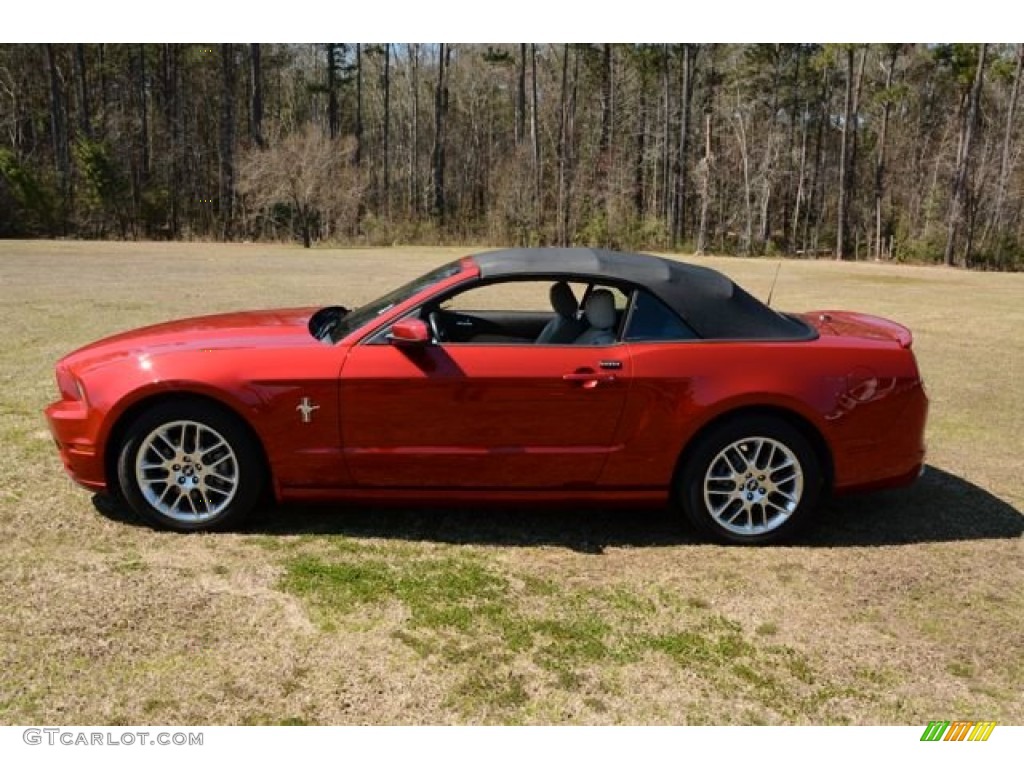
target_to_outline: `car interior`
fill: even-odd
[[[602,345],[615,343],[627,312],[630,297],[618,287],[564,281],[509,281],[477,287],[435,303],[429,303],[420,309],[420,315],[428,324],[435,339],[443,343],[505,344],[561,344]],[[491,305],[509,306],[510,302],[522,309],[490,309]],[[504,295],[496,294],[503,289]]]
[[[628,341],[692,341],[700,338],[682,318],[646,290],[630,285],[595,282],[585,278],[555,280],[532,278],[477,283],[470,287],[423,304],[406,317],[414,317],[428,324],[430,336],[436,343],[514,345],[610,345],[621,339]],[[388,326],[380,331],[368,342],[372,344],[388,343],[390,330]]]

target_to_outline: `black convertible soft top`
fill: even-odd
[[[771,309],[745,291],[724,275],[711,269],[644,254],[629,254],[590,248],[535,248],[531,249],[506,249],[473,256],[483,279],[511,276],[606,278],[611,282],[620,281],[644,287],[676,311],[702,337],[708,339],[773,339],[796,340],[815,338],[816,332],[806,324]]]

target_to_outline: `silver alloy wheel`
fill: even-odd
[[[239,487],[239,466],[234,450],[223,436],[205,424],[189,420],[166,422],[150,432],[141,443],[135,460],[135,478],[142,495],[154,510],[167,517],[180,522],[193,523],[206,521],[217,516],[231,503]]]
[[[710,464],[704,480],[704,500],[713,520],[724,529],[737,535],[750,536],[770,532],[784,524],[797,509],[803,494],[804,484],[803,470],[795,453],[783,443],[769,437],[747,437],[732,443],[718,453]]]

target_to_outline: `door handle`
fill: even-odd
[[[569,382],[578,382],[582,384],[582,388],[589,389],[593,389],[603,382],[608,383],[614,382],[616,378],[615,374],[607,373],[601,373],[593,371],[576,371],[578,372],[567,373],[562,376],[563,380]]]

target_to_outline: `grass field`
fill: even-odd
[[[889,265],[785,262],[773,302],[782,309],[849,308],[890,316],[910,326],[931,399],[928,472],[913,489],[831,501],[813,528],[790,546],[760,549],[711,546],[696,539],[671,510],[551,509],[286,508],[263,513],[248,533],[188,536],[155,532],[65,478],[41,411],[56,395],[52,367],[59,356],[101,335],[173,317],[239,308],[361,302],[463,251],[452,249],[316,250],[256,245],[0,242],[0,723],[136,724],[421,723],[924,723],[932,719],[982,719],[1024,725],[1024,406],[1024,276]],[[776,268],[773,260],[702,259],[764,297]]]

